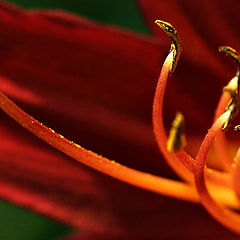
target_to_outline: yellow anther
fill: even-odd
[[[162,21],[163,20],[156,20],[155,22],[169,37],[172,41],[171,48],[170,47],[170,52],[173,51],[173,60],[170,73],[173,73],[176,67],[182,50],[182,46],[180,38],[176,30],[170,23]]]
[[[172,126],[170,131],[167,143],[167,150],[170,152],[176,152],[182,148],[185,147],[186,143],[186,141],[184,131],[184,118],[182,114],[181,113],[177,113],[175,118],[173,122],[172,121]]]

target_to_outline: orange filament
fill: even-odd
[[[171,51],[168,55],[163,65],[158,81],[156,89],[155,94],[153,105],[153,111],[152,115],[153,123],[153,129],[157,143],[162,153],[166,159],[168,163],[174,170],[179,176],[186,180],[191,182],[192,181],[192,176],[188,169],[191,168],[190,160],[183,158],[182,161],[186,160],[186,164],[185,165],[186,167],[183,166],[174,153],[170,153],[166,148],[167,144],[167,137],[164,128],[162,113],[164,93],[165,93],[166,85],[169,74],[170,73],[173,60],[173,51]]]
[[[222,128],[223,124],[229,119],[230,113],[231,112],[227,111],[219,117],[208,132],[201,145],[198,153],[196,159],[194,166],[195,183],[200,199],[202,203],[212,216],[216,219],[222,224],[226,227],[235,232],[240,234],[240,216],[236,213],[228,209],[220,204],[211,197],[207,189],[204,177],[204,169],[206,166],[206,158],[210,147],[213,141],[217,134]]]
[[[156,176],[129,168],[89,151],[69,140],[65,138],[61,135],[55,132],[32,117],[25,112],[0,91],[0,108],[17,122],[25,128],[44,141],[77,161],[106,174],[120,180],[139,187],[161,194],[172,197],[189,201],[198,202],[198,197],[193,186],[176,181]],[[225,200],[232,206],[238,206],[232,201]]]

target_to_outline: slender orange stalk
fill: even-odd
[[[163,120],[162,115],[163,109],[163,100],[166,87],[167,80],[169,75],[172,64],[173,58],[173,51],[171,51],[167,57],[163,65],[162,70],[159,77],[156,89],[155,94],[153,105],[153,111],[152,115],[153,123],[153,129],[156,140],[160,149],[162,153],[166,159],[169,165],[173,168],[176,173],[184,179],[188,181],[192,182],[192,176],[191,174],[186,167],[184,167],[174,153],[170,153],[166,148],[167,144],[167,137],[164,128]],[[191,160],[189,162],[186,158],[186,166],[189,166],[190,169],[192,165],[188,165]],[[185,158],[183,158],[184,162]]]
[[[228,120],[230,116],[230,112],[226,111],[225,113],[221,115],[208,132],[201,145],[198,153],[196,159],[194,174],[195,176],[195,182],[196,186],[201,202],[214,218],[218,220],[222,224],[226,227],[235,232],[240,234],[240,216],[236,213],[226,208],[215,201],[210,195],[207,189],[204,177],[204,169],[206,165],[206,159],[208,151],[213,141],[217,134],[222,128],[223,124]]]
[[[129,168],[92,152],[65,138],[61,135],[55,132],[38,121],[26,113],[15,104],[6,96],[0,91],[0,108],[21,125],[28,130],[41,139],[62,152],[76,160],[88,166],[115,178],[128,183],[154,192],[173,197],[190,201],[198,202],[198,198],[193,186],[176,181],[163,178]],[[236,205],[233,202],[229,204]]]

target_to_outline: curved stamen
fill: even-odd
[[[210,147],[216,135],[221,129],[223,125],[228,119],[232,113],[230,111],[226,111],[225,113],[221,115],[208,132],[202,143],[196,158],[196,162],[194,166],[195,183],[199,194],[200,199],[202,203],[211,215],[216,219],[222,224],[236,233],[240,233],[240,216],[236,213],[217,203],[210,195],[207,189],[206,184],[204,177],[204,169],[206,165],[206,158]]]
[[[156,140],[161,151],[168,163],[180,177],[189,182],[193,182],[193,175],[185,168],[189,166],[183,166],[180,161],[186,161],[187,163],[191,160],[186,160],[185,157],[179,161],[175,154],[169,152],[166,147],[167,145],[167,136],[164,128],[163,119],[162,114],[163,116],[163,100],[165,93],[166,85],[169,75],[176,67],[177,62],[180,56],[182,50],[181,43],[180,39],[176,31],[172,26],[172,25],[166,22],[160,20],[156,20],[155,23],[169,36],[172,41],[171,47],[168,55],[163,65],[157,84],[154,97],[152,117],[153,123],[153,129]]]

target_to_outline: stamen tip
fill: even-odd
[[[155,23],[169,36],[172,40],[172,38],[176,38],[177,37],[173,35],[177,35],[177,31],[176,30],[170,23],[160,20],[155,20]]]
[[[233,48],[229,46],[220,46],[218,49],[219,53],[220,52],[226,53],[225,54],[230,56],[238,65],[238,70],[237,75],[239,75],[240,58],[240,54]]]
[[[173,52],[173,56],[172,65],[170,70],[170,74],[174,72],[175,69],[180,56],[182,50],[182,46],[180,38],[176,30],[170,23],[160,20],[155,20],[155,22],[169,37],[172,41],[171,47],[169,52]]]
[[[234,128],[235,131],[240,132],[240,125],[236,125]]]

